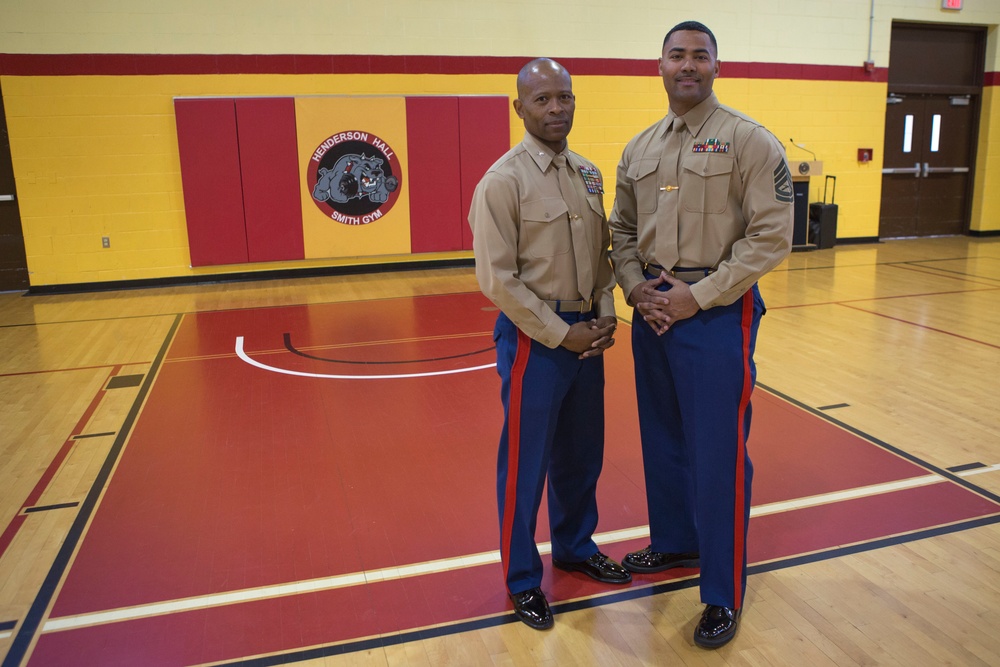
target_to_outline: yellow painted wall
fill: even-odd
[[[696,18],[709,24],[719,37],[722,75],[715,86],[721,100],[766,124],[787,147],[792,160],[810,156],[789,144],[792,137],[817,154],[827,173],[836,175],[840,238],[877,237],[886,85],[875,83],[727,78],[726,61],[857,66],[871,57],[879,67],[887,67],[891,24],[898,19],[990,25],[986,70],[1000,71],[997,29],[1000,1],[966,0],[962,13],[945,12],[936,0],[801,0],[795,3],[721,0],[711,3],[666,3],[656,0],[605,3],[562,0],[512,0],[502,3],[449,0],[399,0],[304,5],[257,0],[204,2],[136,0],[126,3],[83,3],[64,0],[2,0],[0,7],[0,53],[323,54],[377,54],[488,56],[649,59],[649,76],[575,76],[578,110],[571,145],[603,169],[608,193],[613,192],[615,166],[628,139],[666,112],[666,98],[654,65],[665,30],[680,20]],[[32,286],[174,277],[356,263],[356,257],[190,269],[173,110],[174,96],[460,94],[511,95],[514,75],[284,75],[114,76],[1,76]],[[991,233],[1000,226],[1000,109],[996,87],[984,93],[972,219],[972,230]],[[874,148],[875,161],[859,165],[855,154],[860,147]],[[522,136],[521,122],[511,112],[512,144]],[[823,179],[811,183],[810,202],[822,198]],[[112,247],[101,249],[101,236],[109,236]]]
[[[190,269],[173,106],[173,96],[222,95],[418,94],[509,94],[514,83],[512,76],[379,75],[239,76],[71,77],[3,77],[3,87],[32,285],[101,282],[331,264],[323,260]],[[766,124],[785,144],[792,137],[820,155],[826,173],[836,173],[841,237],[877,236],[881,159],[861,166],[855,160],[858,146],[880,147],[884,84],[721,79],[715,85],[720,99]],[[594,160],[605,174],[607,192],[613,192],[615,168],[624,145],[635,133],[665,114],[666,100],[660,78],[577,76],[573,82],[579,99],[577,117],[571,140],[574,149]],[[523,136],[523,126],[511,111],[512,144]],[[822,198],[822,179],[813,179],[809,200]],[[789,145],[790,158],[809,157]],[[825,130],[833,124],[841,129],[835,136]],[[103,236],[110,238],[111,248],[100,247]]]
[[[976,162],[976,174],[974,190],[978,194],[974,197],[970,226],[972,230],[980,232],[1000,230],[1000,172],[1000,90],[995,86],[984,90]]]
[[[206,95],[229,96],[355,94],[426,94],[428,90],[450,94],[483,94],[507,87],[509,77],[402,76],[397,75],[355,76],[234,75],[230,76],[151,76],[3,77],[2,82],[31,286],[198,275],[357,263],[357,257],[194,268],[190,265],[172,98]],[[111,248],[101,248],[101,238],[109,236]]]

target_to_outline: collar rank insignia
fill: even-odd
[[[599,171],[594,167],[583,165],[578,168],[583,177],[588,193],[593,194],[602,194],[604,193],[602,180]]]
[[[702,144],[694,144],[692,151],[698,153],[729,153],[730,142],[723,143],[718,139],[713,138]]]

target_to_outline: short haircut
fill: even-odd
[[[708,35],[711,43],[716,52],[716,58],[718,54],[718,46],[716,38],[710,29],[702,23],[695,21],[685,21],[678,24],[669,30],[665,36],[661,50],[666,44],[672,34],[679,31],[697,31]]]
[[[550,58],[544,57],[540,57],[532,60],[525,64],[518,73],[517,80],[517,86],[518,98],[522,97],[528,78],[534,73],[541,73],[543,69],[547,70],[553,74],[565,74],[571,81],[571,77],[568,71],[558,62]]]

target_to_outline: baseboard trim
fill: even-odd
[[[879,237],[875,236],[876,237],[861,237],[839,238],[836,239],[836,245],[852,245],[861,244],[880,243],[881,241]]]

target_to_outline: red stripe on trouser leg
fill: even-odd
[[[754,307],[753,298],[753,290],[748,290],[742,298],[742,314],[741,323],[743,355],[743,383],[738,414],[738,446],[736,454],[735,496],[736,502],[734,510],[734,604],[737,609],[742,608],[742,582],[744,562],[746,526],[745,511],[746,494],[745,489],[746,434],[745,421],[753,387],[750,363],[750,349]]]
[[[506,485],[503,511],[504,517],[501,539],[501,556],[504,580],[508,579],[512,527],[517,499],[518,463],[520,444],[520,431],[521,401],[523,389],[523,379],[530,352],[531,339],[518,329],[517,335],[518,343],[510,378],[510,394],[508,402],[508,456]]]

